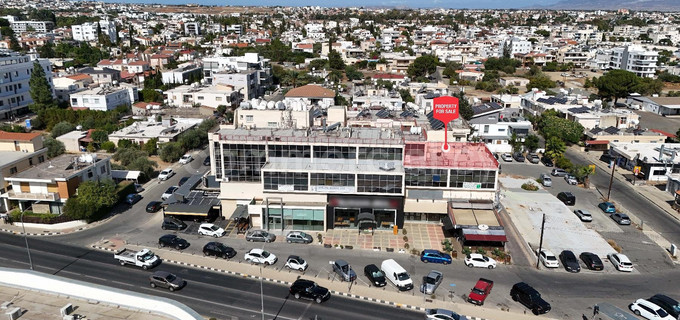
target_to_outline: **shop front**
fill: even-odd
[[[379,230],[392,230],[393,226],[403,227],[404,218],[403,205],[403,197],[373,196],[351,196],[329,195],[328,200],[327,219],[328,223],[327,227],[330,229],[338,228],[354,229],[363,228],[373,228]]]

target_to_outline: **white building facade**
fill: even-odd
[[[33,71],[34,61],[31,56],[10,52],[4,52],[0,51],[0,118],[5,119],[9,119],[19,114],[23,114],[28,112],[28,106],[33,103],[29,90],[29,82]],[[53,94],[54,94],[54,89],[51,63],[46,59],[39,59],[38,61],[45,71],[47,81]]]

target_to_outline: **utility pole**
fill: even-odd
[[[608,190],[606,201],[609,201],[610,199],[611,187],[612,189],[614,171],[616,166],[616,163],[618,159],[618,157],[616,157],[613,162],[609,185]]]
[[[544,212],[542,219],[541,232],[540,236],[539,249],[537,257],[536,269],[537,268],[538,270],[539,266],[540,258],[540,254],[542,250],[542,246],[544,233],[545,219],[545,214]]]
[[[25,225],[23,221],[23,217],[26,210],[25,210],[21,212],[21,214],[20,218],[22,226],[23,234],[25,241],[28,257],[29,262],[30,270],[34,270],[29,246],[25,229]]]

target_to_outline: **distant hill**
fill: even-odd
[[[615,10],[623,8],[631,10],[644,11],[680,11],[680,1],[676,0],[602,0],[562,0],[554,4],[545,6],[541,8],[552,9],[592,10]]]

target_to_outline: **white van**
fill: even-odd
[[[385,275],[400,291],[404,291],[413,289],[413,282],[410,276],[405,269],[400,266],[397,262],[392,259],[388,259],[383,261],[381,265],[381,269]]]

